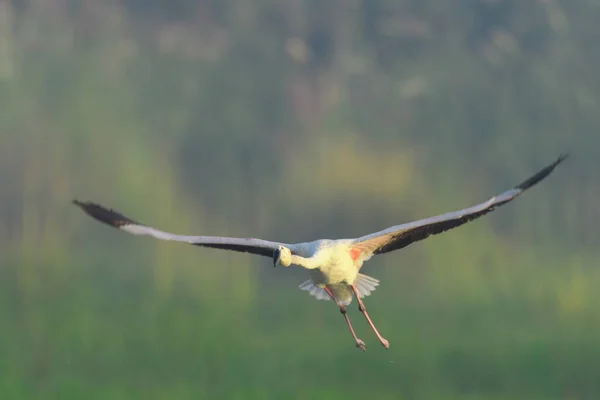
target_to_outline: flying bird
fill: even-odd
[[[471,207],[408,223],[393,226],[384,230],[353,239],[322,239],[309,242],[290,244],[253,238],[245,238],[210,236],[192,236],[175,234],[159,230],[131,219],[113,210],[91,202],[72,201],[87,214],[99,221],[134,235],[150,236],[158,239],[185,243],[203,247],[249,253],[272,258],[274,266],[289,267],[293,265],[308,270],[309,279],[300,285],[300,289],[307,291],[318,300],[333,300],[338,306],[353,337],[356,347],[366,350],[365,343],[357,337],[347,314],[346,308],[355,296],[360,311],[383,346],[389,349],[389,343],[378,331],[368,314],[362,299],[372,293],[379,284],[379,280],[360,273],[363,263],[375,255],[382,254],[401,249],[413,243],[462,225],[492,211],[497,207],[510,202],[523,192],[548,176],[568,156],[565,154],[520,184],[481,203]]]

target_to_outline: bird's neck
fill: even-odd
[[[315,269],[320,267],[320,262],[314,257],[309,257],[307,258],[296,255],[292,255],[292,264],[294,264],[302,267],[306,269]]]

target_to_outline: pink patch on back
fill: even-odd
[[[349,252],[351,257],[353,261],[355,261],[359,258],[361,254],[361,250],[356,248],[351,248]]]

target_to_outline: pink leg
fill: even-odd
[[[340,310],[344,317],[348,327],[355,341],[356,347],[360,348],[361,350],[365,351],[366,349],[365,343],[357,337],[352,326],[348,316],[347,317],[347,312],[346,307],[342,304],[337,303],[336,299],[330,289],[325,285],[324,289],[334,302],[336,302]]]
[[[389,348],[389,343],[386,339],[382,337],[374,325],[369,316],[364,305],[364,304],[360,298],[357,288],[353,285],[350,285],[352,289],[357,300],[359,306],[359,310],[362,312],[366,319],[368,323],[378,338],[381,343],[385,348]]]

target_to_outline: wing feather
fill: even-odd
[[[149,236],[162,240],[173,241],[180,242],[203,247],[241,252],[245,252],[269,257],[273,257],[273,252],[281,245],[288,247],[293,251],[293,245],[253,238],[217,237],[219,236],[196,236],[180,235],[159,230],[143,224],[129,218],[113,210],[91,202],[81,202],[73,199],[73,203],[78,206],[88,215],[101,222],[134,235]]]
[[[455,228],[480,217],[511,201],[524,191],[533,186],[548,176],[554,169],[558,165],[568,157],[564,153],[557,160],[515,187],[504,192],[484,202],[466,209],[451,212],[405,224],[394,226],[378,232],[354,239],[352,246],[361,250],[363,257],[367,258],[374,254],[381,254],[400,249],[433,235]]]

